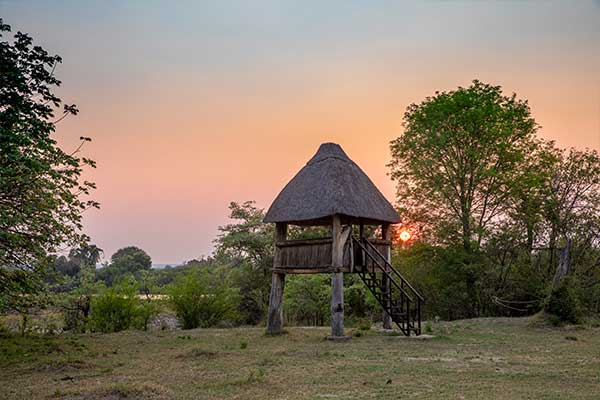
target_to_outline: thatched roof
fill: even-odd
[[[400,221],[398,214],[391,205],[368,177],[346,154],[338,144],[330,143],[324,143],[312,158],[283,189],[272,204],[264,219],[265,222],[286,222],[301,225],[316,225],[329,224],[331,215],[341,214],[343,223],[363,223],[367,224],[390,223],[396,223]]]

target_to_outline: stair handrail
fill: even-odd
[[[399,273],[387,259],[387,258],[383,256],[375,246],[365,238],[361,239],[366,243],[367,243],[371,250],[381,258],[384,262],[397,276],[411,291],[420,301],[424,302],[424,299],[420,293]],[[375,257],[370,257],[373,258]]]
[[[385,273],[386,269],[380,264],[378,260],[375,259],[372,254],[370,254],[362,243],[357,239],[353,236],[352,235],[353,242],[354,240],[365,253],[377,266],[380,269]],[[410,303],[414,302],[414,301],[411,295],[400,285],[393,279],[389,279],[402,293],[407,298]],[[407,282],[406,281],[404,280],[406,284]]]

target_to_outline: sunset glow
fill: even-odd
[[[411,235],[409,231],[404,230],[400,232],[399,237],[401,241],[406,242],[411,239]]]
[[[34,8],[30,2],[1,2],[1,15],[14,29],[29,33],[48,51],[63,56],[55,75],[63,82],[58,94],[67,104],[75,103],[82,112],[59,123],[56,138],[66,150],[76,148],[80,135],[93,138],[81,155],[95,159],[99,167],[85,176],[99,186],[94,196],[102,206],[85,214],[84,225],[93,242],[105,250],[105,258],[121,247],[135,245],[147,250],[155,263],[175,263],[211,254],[219,226],[228,223],[228,203],[234,201],[254,200],[265,209],[322,142],[338,142],[392,203],[396,202],[394,184],[388,176],[389,142],[403,133],[402,118],[406,107],[436,92],[467,85],[474,78],[502,86],[505,91],[529,100],[542,137],[556,140],[560,146],[600,148],[600,3],[440,2],[415,3],[343,2],[305,4],[285,2],[179,3],[176,7],[168,2],[37,2]],[[406,243],[413,235],[404,230],[399,238]]]

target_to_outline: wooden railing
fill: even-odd
[[[358,238],[352,237],[352,242],[354,246],[356,262],[355,270],[380,304],[405,335],[410,336],[412,331],[417,335],[421,335],[421,314],[424,298],[391,264],[386,257],[377,249],[375,245],[365,238]],[[389,281],[388,285],[384,284],[384,277]],[[375,269],[370,267],[375,265]]]
[[[317,238],[315,239],[289,240],[279,241],[276,244],[278,254],[275,269],[288,273],[321,273],[331,272],[332,266],[332,252],[333,238]],[[355,260],[357,253],[356,249],[352,247],[352,242],[349,238],[344,245],[343,265],[342,272],[354,272],[354,267],[357,262],[363,267],[373,270],[379,270],[380,267],[373,261],[374,257],[368,257],[363,260]],[[372,240],[370,243],[378,253],[386,254],[391,242],[383,240]]]

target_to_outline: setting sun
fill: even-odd
[[[400,232],[399,237],[402,242],[406,242],[406,241],[410,240],[411,236],[410,232],[403,230],[404,231]]]

